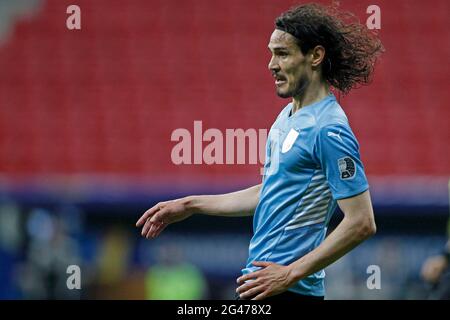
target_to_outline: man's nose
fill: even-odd
[[[268,67],[269,70],[273,72],[275,71],[279,71],[279,69],[280,69],[278,64],[275,58],[273,56],[269,62]]]

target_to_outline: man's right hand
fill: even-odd
[[[147,238],[156,238],[169,224],[181,221],[191,216],[193,213],[187,206],[188,199],[186,198],[179,199],[163,202],[157,204],[145,212],[136,223],[137,228],[143,226],[142,229],[141,235]]]
[[[440,256],[434,256],[430,258],[429,257],[423,265],[421,273],[424,280],[433,284],[438,282],[441,276],[447,267],[448,263],[446,259],[443,255],[438,255]]]

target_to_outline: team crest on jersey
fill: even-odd
[[[338,160],[338,165],[340,173],[340,176],[341,180],[347,180],[352,179],[355,175],[356,171],[356,167],[355,163],[353,159],[349,157],[345,157]]]
[[[291,149],[293,145],[299,134],[300,133],[293,129],[291,129],[285,139],[282,146],[282,153],[285,153]]]

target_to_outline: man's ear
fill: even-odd
[[[315,47],[310,51],[311,59],[311,66],[314,68],[318,67],[324,61],[325,55],[325,49],[323,46],[319,45]]]

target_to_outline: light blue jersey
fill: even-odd
[[[292,102],[281,111],[270,131],[266,146],[266,156],[263,181],[259,201],[254,216],[253,224],[254,234],[250,243],[247,266],[241,271],[245,274],[259,269],[252,265],[252,261],[269,261],[284,265],[290,264],[319,246],[325,237],[328,223],[337,205],[336,200],[355,196],[367,190],[368,184],[360,158],[358,142],[350,128],[347,117],[334,96],[330,94],[319,102],[303,107],[291,116]],[[324,280],[325,272],[322,270],[303,279],[288,290],[305,295],[324,296]]]

